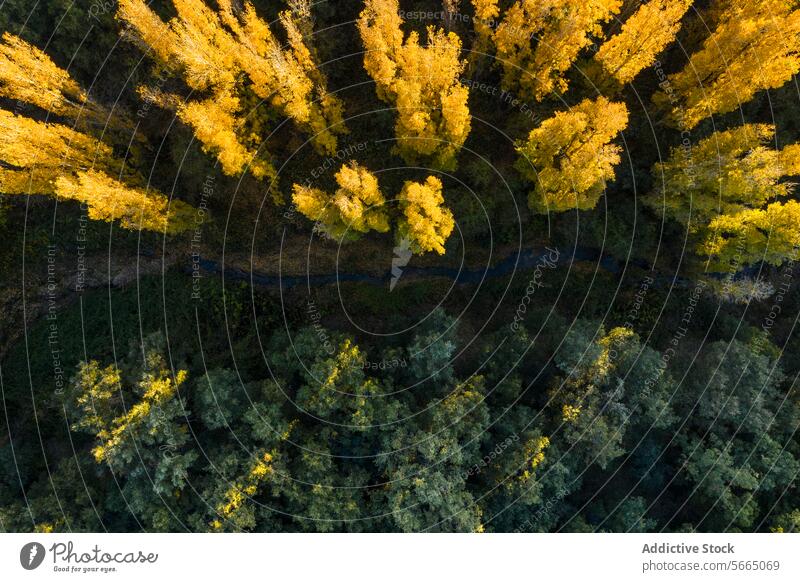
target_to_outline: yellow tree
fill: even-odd
[[[377,93],[380,99],[397,107],[397,119],[395,129],[399,152],[409,165],[424,160],[441,169],[453,169],[456,164],[456,156],[470,132],[470,113],[467,105],[468,89],[458,80],[466,64],[460,60],[461,42],[456,34],[431,27],[427,28],[427,42],[423,47],[417,33],[412,31],[404,41],[397,0],[367,0],[357,24],[365,47],[364,66],[370,76],[375,80]]]
[[[430,175],[423,183],[407,181],[398,197],[403,215],[399,222],[398,237],[401,241],[408,241],[410,250],[414,253],[421,253],[433,251],[441,255],[445,252],[444,246],[454,227],[454,220],[451,211],[444,206],[444,199],[442,195],[442,184],[439,178]]]
[[[792,191],[792,185],[782,178],[800,173],[800,144],[790,145],[781,150],[768,147],[775,130],[772,125],[750,124],[714,134],[696,144],[689,157],[682,148],[674,148],[668,161],[654,165],[653,174],[659,188],[644,198],[646,205],[682,223],[697,241],[699,252],[718,264],[726,264],[736,253],[743,264],[763,259],[778,264],[787,257],[798,228],[790,222],[797,215],[794,202],[781,203]]]
[[[0,97],[25,102],[62,117],[71,119],[79,126],[96,125],[132,129],[131,124],[122,116],[118,114],[114,116],[103,106],[94,102],[70,76],[68,72],[58,67],[46,54],[36,47],[7,32],[2,37],[0,44]]]
[[[503,89],[510,90],[518,88],[536,100],[541,100],[552,92],[564,92],[567,87],[567,81],[561,77],[572,65],[582,49],[592,43],[591,38],[602,34],[601,25],[619,12],[623,0],[517,0],[506,11],[492,36],[498,60],[503,71]],[[497,9],[490,0],[472,0],[477,12],[486,17],[497,16]],[[489,35],[485,24],[479,24],[476,31],[479,37]]]
[[[481,53],[488,53],[493,45],[494,24],[500,12],[498,4],[498,0],[471,0],[474,11],[474,16],[473,25],[476,35],[476,40],[474,50]]]
[[[235,8],[231,0],[218,0],[216,11],[208,7],[203,0],[172,0],[177,16],[165,24],[142,0],[120,0],[117,18],[128,25],[132,37],[151,54],[167,73],[180,76],[199,96],[186,101],[144,89],[144,93],[161,105],[174,108],[182,121],[191,127],[207,152],[217,157],[225,174],[235,175],[247,169],[258,178],[271,178],[275,173],[263,144],[265,133],[262,126],[269,112],[250,111],[249,104],[264,100],[312,136],[312,142],[321,153],[333,153],[337,145],[336,133],[344,133],[341,102],[327,91],[325,79],[301,31],[308,26],[304,10],[283,11],[279,18],[288,38],[287,46],[282,45],[248,1],[242,8]]]
[[[193,211],[190,206],[180,201],[171,201],[162,194],[142,187],[142,178],[129,170],[125,170],[123,162],[115,158],[111,147],[90,136],[60,124],[42,122],[0,109],[0,159],[4,167],[0,167],[0,192],[8,194],[33,194],[54,195],[60,199],[75,200],[87,205],[89,218],[108,221],[119,220],[123,228],[152,230],[175,233],[191,227]]]
[[[620,147],[609,143],[627,126],[628,114],[625,104],[610,102],[602,96],[593,101],[586,99],[569,111],[557,113],[531,132],[526,140],[517,144],[517,150],[520,156],[516,166],[523,176],[535,183],[535,190],[529,194],[529,204],[532,210],[542,213],[594,208],[604,191],[606,181],[614,178],[614,167],[620,160]]]
[[[309,219],[318,223],[323,232],[335,239],[353,240],[370,231],[387,232],[389,228],[387,209],[376,178],[370,171],[354,162],[349,165],[342,166],[335,176],[338,187],[332,195],[317,188],[295,184],[293,191],[293,201],[299,211]]]
[[[631,82],[640,71],[654,63],[657,55],[673,41],[680,28],[680,21],[694,0],[651,0],[645,4],[642,4],[634,14],[624,22],[620,32],[602,45],[595,56],[605,72],[621,84]]]
[[[769,204],[764,209],[752,209],[733,214],[719,215],[708,224],[709,236],[699,244],[699,251],[704,255],[712,258],[712,264],[722,266],[751,263],[762,261],[775,265],[779,265],[791,257],[796,257],[800,243],[800,204],[792,199],[784,203],[777,202]]]
[[[800,10],[796,9],[796,2],[789,0],[723,0],[717,8],[718,23],[714,31],[705,41],[701,49],[693,54],[683,70],[669,77],[670,87],[675,96],[662,91],[653,96],[654,102],[663,107],[671,107],[670,122],[690,129],[710,115],[731,112],[751,99],[758,91],[780,87],[800,71]]]
[[[127,117],[120,115],[112,116],[106,108],[92,101],[68,73],[55,65],[45,53],[7,32],[0,43],[0,96],[35,106],[72,122],[72,128],[60,123],[48,123],[0,109],[0,192],[7,194],[30,194],[53,195],[61,199],[79,201],[87,206],[88,215],[91,219],[110,221],[118,220],[123,228],[152,230],[174,233],[190,228],[192,208],[183,202],[170,200],[162,194],[144,188],[141,177],[116,158],[110,146],[87,133],[95,124],[114,129],[131,129]]]
[[[195,212],[193,208],[179,200],[170,200],[162,194],[146,188],[123,183],[102,172],[89,169],[82,172],[61,175],[56,180],[56,193],[59,198],[81,202],[87,204],[87,214],[90,219],[111,222],[117,220],[123,228],[137,230],[147,230],[172,234],[186,230],[191,227]]]

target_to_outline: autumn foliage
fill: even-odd
[[[680,27],[680,21],[694,0],[651,0],[639,7],[633,15],[626,19],[619,33],[603,43],[594,58],[602,65],[605,72],[622,85],[633,80],[641,70],[653,64],[657,55],[673,41]]]
[[[48,0],[0,0],[1,31],[0,52],[0,293],[3,317],[0,327],[0,466],[0,530],[12,532],[482,532],[800,532],[799,337],[800,131],[796,77],[800,70],[800,0],[274,0]],[[273,555],[263,551],[258,572],[275,572]],[[362,556],[353,552],[340,562],[354,571]],[[527,572],[545,572],[534,554]]]
[[[323,232],[335,239],[355,240],[368,231],[386,232],[389,228],[385,199],[380,191],[377,179],[370,171],[355,163],[341,167],[335,176],[338,187],[333,194],[329,194],[320,189],[298,184],[294,184],[293,200],[298,210],[309,219],[319,224]]]
[[[586,99],[569,111],[559,112],[530,132],[526,140],[518,143],[517,150],[520,156],[516,166],[526,178],[535,184],[535,190],[529,194],[529,206],[539,213],[558,212],[573,209],[590,209],[594,207],[604,191],[607,181],[614,178],[614,167],[620,160],[620,147],[610,143],[627,125],[628,115],[626,106],[622,103],[613,103],[602,97],[593,101]]]
[[[792,200],[784,201],[793,193],[793,185],[783,178],[800,173],[800,145],[794,144],[779,150],[770,145],[776,128],[763,124],[749,124],[730,130],[717,132],[699,142],[688,156],[682,148],[674,148],[670,159],[655,166],[653,172],[658,188],[644,200],[653,208],[682,223],[697,240],[698,250],[718,264],[728,264],[736,255],[742,265],[760,260],[778,264],[790,256],[800,239],[798,204]]]
[[[7,32],[2,35],[0,46],[0,97],[27,103],[58,116],[70,119],[80,127],[101,127],[109,126],[113,129],[130,129],[133,125],[118,112],[114,115],[106,108],[90,99],[88,95],[71,77],[68,72],[60,68],[42,51],[16,36]]]
[[[567,89],[568,84],[563,75],[573,64],[582,50],[590,45],[593,37],[602,34],[601,25],[619,12],[623,0],[588,0],[581,2],[570,0],[516,0],[499,19],[499,23],[493,32],[487,23],[500,15],[497,0],[473,0],[478,23],[476,30],[482,45],[494,44],[497,60],[503,72],[503,88],[507,90],[520,90],[525,95],[540,101],[552,93],[561,93]]]
[[[707,117],[733,111],[754,97],[758,91],[779,88],[800,71],[800,11],[794,2],[783,0],[722,0],[715,6],[717,25],[700,49],[692,55],[683,70],[669,77],[669,90],[677,94],[677,103],[672,103],[674,98],[667,91],[654,94],[654,101],[664,107],[671,107],[671,121],[676,125],[691,128]]]
[[[267,133],[262,126],[269,113],[249,110],[254,96],[270,104],[278,113],[291,119],[308,134],[319,151],[329,153],[336,149],[336,135],[344,132],[341,102],[327,91],[326,81],[301,30],[307,26],[303,11],[283,11],[279,18],[288,40],[285,47],[247,1],[240,10],[232,0],[220,0],[216,11],[200,0],[173,0],[177,16],[168,23],[163,22],[142,0],[120,0],[117,17],[128,26],[132,36],[159,64],[167,73],[181,78],[198,96],[187,100],[144,87],[143,95],[165,107],[175,109],[179,118],[192,128],[207,152],[216,156],[226,174],[237,175],[248,169],[256,178],[274,178],[274,169],[264,143]]]
[[[358,27],[365,49],[364,66],[374,81],[379,98],[397,108],[397,119],[395,127],[398,151],[408,164],[425,163],[444,169],[454,169],[456,162],[456,156],[470,132],[470,115],[467,105],[468,90],[460,82],[459,77],[466,64],[460,60],[461,42],[456,33],[445,33],[441,28],[427,27],[427,43],[421,45],[418,33],[412,32],[404,39],[397,0],[367,0],[358,22]]]
[[[441,180],[434,176],[430,176],[422,183],[410,181],[406,182],[399,196],[402,214],[398,230],[398,239],[410,241],[409,247],[413,253],[421,253],[433,251],[441,255],[445,252],[444,246],[454,227],[454,220],[451,212],[444,204]]]
[[[172,233],[184,230],[191,224],[191,207],[180,201],[171,201],[161,193],[146,187],[142,178],[115,155],[112,147],[89,133],[93,126],[123,128],[128,124],[125,118],[112,116],[106,109],[92,101],[67,72],[59,68],[40,50],[9,34],[5,34],[0,50],[0,94],[40,108],[72,122],[73,128],[61,123],[42,121],[0,108],[0,191],[7,194],[30,194],[53,195],[60,199],[77,201],[86,205],[89,218],[98,220],[118,221],[123,228],[152,230]]]

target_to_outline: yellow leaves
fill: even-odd
[[[233,519],[243,506],[246,500],[256,495],[263,484],[274,473],[273,462],[274,456],[274,452],[264,452],[253,464],[248,473],[234,483],[224,494],[224,501],[217,506],[217,512],[221,518],[228,520]],[[216,519],[210,522],[211,528],[218,531],[223,529],[223,521]]]
[[[236,130],[239,122],[235,117],[239,101],[231,94],[221,94],[209,99],[200,101],[192,101],[179,105],[177,113],[179,118],[194,130],[196,137],[203,145],[203,150],[216,156],[225,174],[236,175],[248,167],[256,178],[271,178],[275,175],[272,166],[266,161],[257,157],[257,152],[250,150],[240,142]]]
[[[290,12],[284,11],[279,18],[287,33],[290,45],[284,48],[248,1],[241,10],[234,10],[230,0],[222,0],[215,12],[202,0],[172,0],[178,15],[166,24],[145,5],[144,0],[121,0],[117,18],[130,26],[141,44],[152,49],[154,58],[171,73],[179,73],[191,88],[209,95],[176,106],[179,117],[193,129],[207,152],[216,155],[226,175],[236,175],[248,168],[258,179],[272,179],[275,174],[267,155],[257,156],[256,151],[264,151],[262,133],[247,130],[245,119],[254,117],[244,103],[265,100],[312,135],[312,142],[321,152],[332,153],[337,147],[336,134],[344,133],[341,101],[327,92],[326,81]],[[242,76],[249,80],[250,84],[242,83]]]
[[[680,21],[694,0],[651,0],[645,4],[642,4],[636,12],[625,21],[620,32],[601,46],[595,58],[602,66],[606,73],[613,76],[621,85],[632,81],[641,70],[653,64],[657,55],[673,41],[680,27]]]
[[[765,124],[748,124],[729,130],[715,133],[696,144],[689,158],[681,148],[675,148],[667,161],[655,165],[653,174],[661,188],[645,197],[646,204],[682,223],[698,240],[698,251],[718,264],[726,264],[736,256],[741,264],[763,260],[778,265],[789,255],[795,243],[797,228],[795,203],[780,204],[777,200],[791,194],[793,185],[783,180],[785,176],[797,174],[800,163],[800,145],[795,144],[778,151],[770,145],[776,128]]]
[[[402,52],[403,46],[402,18],[398,15],[398,5],[397,0],[367,0],[357,23],[358,30],[367,52],[364,57],[364,66],[367,72],[375,81],[379,98],[385,101],[391,100],[394,93],[392,89],[392,83],[396,76],[398,53]]]
[[[106,108],[92,101],[89,97],[71,77],[68,72],[60,68],[43,52],[36,47],[7,32],[2,37],[0,44],[0,96],[9,99],[33,105],[45,111],[71,120],[78,129],[96,127],[130,131],[132,126],[126,116],[118,114],[112,115]]]
[[[427,45],[421,46],[417,32],[410,33],[404,42],[397,0],[367,0],[358,22],[358,27],[365,47],[364,66],[370,76],[375,80],[378,98],[397,107],[396,135],[398,142],[397,149],[407,163],[414,164],[422,157],[441,169],[455,168],[456,156],[470,131],[470,117],[467,105],[468,91],[458,80],[466,64],[460,60],[461,42],[457,35],[432,27],[427,28]]]
[[[474,9],[476,26],[478,23],[486,26],[490,25],[499,14],[498,0],[471,0]]]
[[[499,11],[498,0],[471,0],[475,14],[474,27],[477,38],[475,50],[486,53],[490,48],[492,44],[493,31],[492,24],[499,15]]]
[[[169,62],[174,49],[171,45],[173,39],[169,28],[147,5],[144,0],[119,0],[116,18],[130,27],[129,35],[136,39],[144,50],[152,50],[156,58],[165,63]]]
[[[294,184],[293,200],[298,210],[310,220],[318,221],[325,233],[336,239],[344,238],[352,240],[369,231],[385,232],[389,230],[388,216],[384,198],[380,191],[377,179],[370,171],[354,162],[341,168],[334,177],[339,187],[331,196],[320,189]]]
[[[540,437],[535,440],[533,448],[529,453],[529,455],[532,468],[538,467],[544,460],[544,450],[549,446],[550,442],[549,437]]]
[[[594,101],[585,100],[568,112],[559,112],[531,132],[525,142],[518,143],[517,150],[521,156],[516,166],[523,176],[536,183],[535,191],[529,194],[529,205],[537,213],[558,212],[573,209],[590,209],[594,207],[604,191],[606,180],[614,178],[614,167],[619,161],[620,148],[609,143],[627,125],[628,113],[624,103],[613,103],[601,96]]]
[[[162,369],[152,373],[146,374],[140,384],[143,394],[142,400],[129,408],[125,414],[113,419],[110,426],[104,426],[97,432],[97,437],[101,442],[92,451],[95,459],[98,463],[108,459],[125,440],[129,438],[139,425],[143,423],[150,413],[152,407],[161,405],[175,396],[179,386],[184,383],[188,375],[185,370],[178,371],[173,380],[168,370]],[[108,372],[112,377],[120,372]]]
[[[333,359],[327,363],[333,364],[325,367],[327,372],[321,384],[327,388],[333,388],[340,379],[343,372],[361,369],[363,362],[363,356],[360,351],[359,347],[347,337],[338,347]]]
[[[334,176],[339,187],[332,195],[311,186],[294,184],[293,201],[298,210],[309,219],[318,223],[320,229],[329,236],[338,240],[353,240],[370,231],[385,232],[389,231],[389,210],[376,178],[371,172],[354,162],[343,167]],[[413,253],[435,251],[440,254],[444,254],[444,244],[454,228],[454,221],[451,211],[444,206],[441,180],[431,175],[424,183],[406,182],[398,197],[401,214],[398,224],[397,238],[406,242]]]
[[[564,92],[568,83],[560,76],[571,67],[581,50],[591,44],[591,36],[601,34],[601,23],[607,21],[618,12],[622,4],[622,0],[587,0],[580,2],[572,0],[517,0],[505,13],[493,36],[498,59],[503,70],[503,89],[510,90],[518,87],[538,101],[552,92]],[[481,7],[490,15],[494,10],[490,4],[481,2]]]
[[[663,107],[671,106],[670,122],[683,128],[691,128],[710,115],[732,112],[751,99],[760,90],[779,88],[800,70],[800,11],[794,4],[785,0],[726,0],[720,8],[718,24],[712,34],[706,38],[702,48],[693,54],[683,70],[669,77],[670,85],[681,101],[673,106],[667,93],[657,93],[652,100]]]
[[[7,32],[3,34],[0,46],[0,96],[11,99],[16,99],[62,115],[69,113],[76,118],[82,105],[87,102],[88,97],[72,79],[67,72],[56,66],[48,56],[37,48]]]
[[[188,376],[187,370],[179,370],[175,376],[174,382],[171,377],[166,375],[155,377],[145,384],[144,399],[152,401],[157,403],[173,396],[176,388],[184,382]]]
[[[313,137],[313,142],[319,150],[329,154],[335,152],[337,145],[336,134],[346,133],[342,118],[343,106],[338,97],[326,91],[326,81],[319,68],[313,53],[307,44],[292,13],[285,11],[278,17],[287,34],[290,50],[280,51],[270,48],[266,55],[266,62],[272,64],[271,71],[268,71],[270,82],[261,86],[256,82],[256,93],[263,98],[271,98],[275,105],[307,130]],[[248,67],[251,78],[255,79],[257,73]]]
[[[94,164],[95,160],[104,163],[112,162],[112,151],[109,146],[91,137],[60,124],[49,124],[0,109],[0,159],[7,164],[22,169],[45,169],[54,175],[60,167],[71,168],[86,168]],[[110,167],[116,170],[121,166],[111,163]]]
[[[267,464],[272,462],[272,455],[269,453],[265,453],[260,461],[256,463],[251,471],[251,477],[257,479],[261,479],[267,475],[273,469]]]
[[[80,365],[76,379],[79,386],[83,387],[83,391],[77,398],[77,404],[85,411],[91,411],[91,413],[85,416],[78,426],[82,428],[87,428],[97,433],[103,430],[105,422],[101,411],[105,409],[105,405],[110,402],[121,389],[121,373],[114,365],[101,369],[96,360]]]
[[[322,190],[302,185],[295,184],[293,188],[293,201],[299,212],[304,215],[310,220],[320,223],[326,230],[324,231],[333,237],[335,232],[340,228],[337,214],[335,207],[328,208],[331,204],[330,196]]]
[[[525,444],[524,454],[526,460],[526,464],[521,474],[518,479],[524,482],[529,480],[533,475],[535,471],[545,460],[545,450],[550,446],[550,438],[542,436],[532,439]]]
[[[440,180],[433,176],[429,176],[424,183],[406,182],[399,196],[400,203],[403,214],[398,229],[398,238],[410,241],[410,249],[415,253],[434,251],[440,254],[444,254],[444,244],[454,228],[454,221],[451,211],[443,205],[444,199],[441,192],[442,184]]]
[[[635,339],[636,335],[631,329],[624,327],[615,327],[603,337],[596,342],[601,349],[598,355],[592,362],[588,370],[591,378],[596,382],[603,380],[616,369],[616,364],[612,355],[623,352],[625,343]]]
[[[617,347],[622,343],[636,337],[636,334],[631,329],[624,327],[615,327],[597,342],[607,350]]]
[[[785,175],[795,176],[800,175],[800,144],[792,144],[785,147],[780,153],[780,164]]]
[[[708,226],[709,234],[699,247],[700,253],[714,258],[717,264],[727,264],[735,260],[748,262],[763,261],[775,265],[779,265],[795,252],[800,244],[800,204],[792,199],[784,203],[777,202],[767,205],[765,209],[756,209],[746,210],[735,214],[721,215],[713,219]]]
[[[12,170],[0,168],[0,192],[7,194],[52,194],[53,186],[49,176],[41,172],[33,172],[26,170]]]
[[[87,205],[90,218],[109,221],[120,219],[124,228],[162,231],[173,233],[188,228],[190,206],[177,201],[170,208],[169,201],[161,194],[130,186],[121,180],[137,180],[131,172],[123,172],[124,164],[115,158],[112,147],[83,132],[84,125],[94,123],[118,129],[126,126],[126,119],[114,118],[102,107],[90,101],[87,95],[67,72],[57,67],[44,52],[6,32],[0,44],[0,96],[25,102],[74,121],[77,130],[58,123],[48,123],[0,109],[0,160],[8,167],[0,168],[0,190],[7,194],[33,194],[54,195],[63,199],[77,200]]]
[[[581,407],[567,404],[562,405],[562,420],[565,422],[574,422],[580,416]]]
[[[673,148],[670,159],[654,166],[654,174],[659,181],[664,180],[664,191],[653,195],[647,200],[654,206],[664,198],[670,215],[688,226],[691,231],[697,231],[713,216],[731,204],[745,204],[756,207],[775,195],[787,195],[787,187],[778,185],[777,181],[784,173],[778,152],[765,147],[774,134],[774,127],[763,124],[748,124],[727,131],[717,132],[702,140],[692,148],[690,157],[681,148]],[[690,204],[692,217],[689,222]]]
[[[59,198],[79,201],[87,205],[89,219],[111,222],[118,219],[123,228],[134,230],[148,230],[173,234],[184,231],[191,226],[194,209],[180,200],[171,201],[162,194],[128,186],[98,171],[88,170],[74,175],[63,175],[56,178],[55,191]]]
[[[110,176],[120,174],[123,164],[114,158],[112,149],[107,145],[89,136],[59,124],[49,124],[0,110],[0,160],[16,169],[0,169],[0,186],[3,192],[11,194],[55,194],[58,198],[79,201],[87,205],[89,217],[96,220],[112,221],[119,220],[122,228],[151,230],[172,234],[187,229],[191,224],[191,207],[180,201],[171,202],[160,193],[132,186]]]

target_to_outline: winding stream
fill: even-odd
[[[402,276],[415,279],[441,277],[453,280],[458,284],[476,284],[485,279],[509,276],[516,271],[523,272],[533,268],[552,255],[552,250],[542,247],[534,247],[521,250],[510,255],[491,267],[472,270],[447,267],[422,267],[406,266],[402,268]],[[206,272],[223,274],[227,279],[246,281],[259,286],[291,288],[298,285],[321,286],[343,282],[358,282],[384,286],[389,284],[392,276],[391,269],[382,275],[378,275],[342,272],[338,273],[303,276],[280,276],[222,266],[218,261],[200,258],[199,266]],[[558,253],[557,265],[564,265],[576,262],[597,262],[602,269],[614,274],[619,274],[623,268],[623,264],[612,257],[603,255],[595,249],[584,247],[575,247],[569,252]],[[629,264],[648,270],[651,266],[644,260],[631,260]],[[681,278],[661,274],[658,278],[665,282],[681,281]]]

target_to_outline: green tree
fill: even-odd
[[[83,363],[76,374],[73,384],[77,418],[73,428],[92,434],[97,441],[91,452],[95,460],[126,480],[121,494],[132,511],[154,529],[161,530],[175,528],[174,511],[170,506],[187,486],[189,470],[199,456],[191,447],[185,401],[180,397],[179,389],[188,376],[185,370],[172,371],[165,363],[163,335],[157,334],[145,339],[142,345],[132,349],[127,364],[134,366],[129,375],[113,364],[104,368],[95,361]]]

